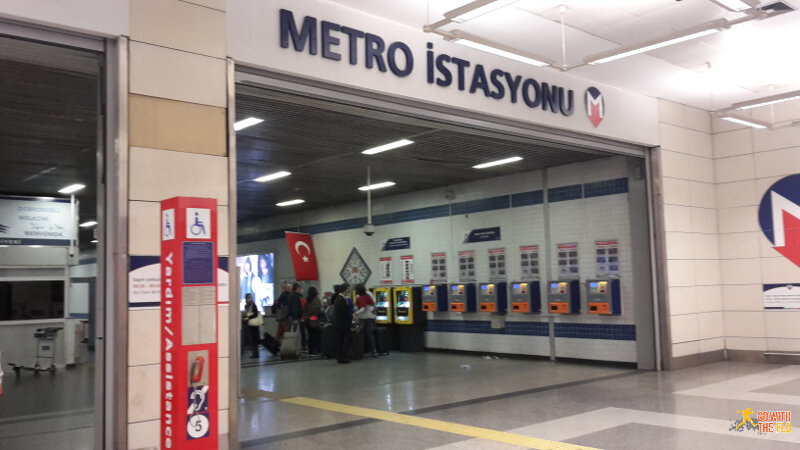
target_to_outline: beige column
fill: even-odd
[[[229,217],[229,168],[227,138],[226,0],[130,0],[129,92],[129,148],[128,175],[129,255],[134,256],[154,256],[160,254],[159,201],[176,196],[208,197],[218,200],[218,256],[229,255],[228,221]],[[127,447],[131,449],[158,447],[160,423],[159,385],[160,357],[160,310],[156,307],[151,309],[131,308],[128,313]],[[226,448],[228,428],[229,315],[227,306],[220,306],[218,311],[219,377],[219,427],[221,448]]]

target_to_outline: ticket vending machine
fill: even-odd
[[[589,314],[604,315],[617,315],[621,314],[621,304],[620,279],[596,279],[585,281],[587,300],[587,308]]]
[[[530,282],[512,282],[509,294],[510,295],[511,311],[513,313],[535,314],[541,312],[541,302],[540,281],[532,281]]]
[[[444,312],[448,310],[447,305],[447,284],[441,284],[439,285],[427,285],[422,287],[422,310],[426,312]]]
[[[393,290],[394,323],[396,324],[397,350],[412,352],[424,350],[424,327],[425,317],[422,313],[421,301],[422,299],[422,289],[419,287],[398,287]]]
[[[474,284],[467,283],[463,284],[450,284],[448,292],[448,311],[453,312],[476,312],[476,290]]]
[[[556,281],[550,281],[548,291],[548,311],[552,314],[578,314],[580,311],[580,288],[578,280],[558,280]]]
[[[506,314],[507,310],[507,282],[501,282],[499,283],[483,283],[479,284],[478,295],[478,299],[479,311],[500,314]]]
[[[376,306],[375,310],[376,318],[376,324],[382,324],[384,325],[393,323],[392,292],[392,287],[378,287],[373,290]]]
[[[218,449],[218,400],[220,393],[218,389],[217,330],[217,204],[215,199],[176,197],[161,202],[161,310],[160,421],[160,448],[203,449]]]

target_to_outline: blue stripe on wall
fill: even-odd
[[[628,192],[628,178],[618,178],[620,179],[608,180],[584,184],[584,197],[587,198],[624,193]]]
[[[506,322],[504,329],[492,329],[490,321],[469,321],[429,320],[425,331],[436,332],[450,332],[505,335],[549,336],[549,324],[544,322]],[[555,336],[565,338],[599,339],[616,340],[625,340],[636,341],[635,325],[594,324],[555,323]]]
[[[512,207],[519,207],[536,205],[543,204],[543,190],[534,191],[512,194],[511,199]]]
[[[488,198],[463,202],[453,203],[451,209],[453,215],[467,214],[472,213],[489,211],[510,208],[510,199],[508,195],[504,195],[502,196],[492,197]]]
[[[437,206],[401,211],[385,214],[377,215],[373,217],[373,224],[378,225],[382,225],[429,219],[443,217],[448,217],[450,213],[450,209],[449,205],[441,205]]]
[[[548,189],[547,194],[548,198],[548,202],[552,203],[557,202],[579,199],[582,199],[582,185],[569,185],[571,186],[566,186]]]
[[[560,323],[555,323],[555,336],[565,338],[602,339],[636,341],[635,325],[592,324]]]

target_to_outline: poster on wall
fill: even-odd
[[[398,238],[392,238],[387,240],[382,243],[381,247],[381,251],[386,251],[406,249],[411,249],[410,237],[400,237]]]
[[[491,281],[501,280],[505,280],[506,276],[506,269],[505,248],[488,249],[489,273],[489,277]]]
[[[539,279],[539,250],[537,245],[520,246],[520,254],[521,276],[523,281],[534,280]]]
[[[270,253],[240,256],[236,258],[236,264],[239,269],[240,297],[239,301],[240,305],[240,310],[244,310],[245,300],[245,294],[251,293],[259,311],[263,313],[267,312],[274,302],[274,255]]]
[[[401,257],[402,283],[406,283],[409,284],[414,283],[414,255],[405,255]]]
[[[501,239],[501,227],[490,227],[492,228],[475,229],[464,233],[463,243],[475,243],[499,240]]]
[[[392,257],[381,257],[379,261],[380,283],[383,284],[392,284]]]
[[[475,257],[474,259],[475,252],[471,250],[469,251],[459,251],[459,282],[468,282],[475,281],[476,277],[475,272]]]
[[[564,243],[557,245],[557,254],[558,272],[560,278],[580,278],[579,270],[578,243]]]
[[[30,197],[0,196],[0,245],[31,245],[69,247],[70,242],[77,239],[77,210],[73,218],[69,199]]]
[[[351,251],[340,272],[340,276],[343,281],[354,287],[359,284],[365,284],[371,275],[372,272],[356,248],[354,247]]]
[[[764,284],[763,289],[764,309],[769,310],[800,310],[800,284],[786,283],[788,284]]]
[[[447,283],[446,259],[446,255],[445,251],[440,253],[431,253],[431,277],[430,284],[441,283]]]
[[[596,273],[598,277],[617,276],[619,275],[619,261],[618,256],[619,245],[617,240],[607,240],[603,241],[595,241],[596,259]]]
[[[147,256],[135,255],[129,257],[128,292],[128,306],[132,309],[148,309],[159,308],[161,303],[161,268],[159,256]],[[228,256],[218,257],[217,281],[218,285],[217,303],[229,303],[229,291]]]

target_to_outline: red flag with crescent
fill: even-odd
[[[285,232],[294,268],[295,276],[295,281],[305,281],[318,280],[318,272],[316,259],[311,234],[290,232]]]

